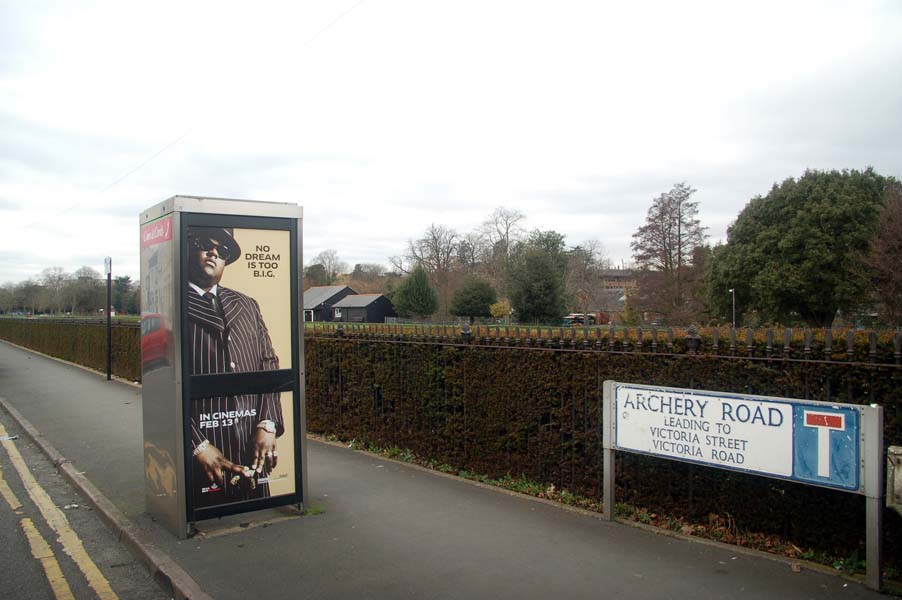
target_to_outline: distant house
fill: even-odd
[[[333,305],[333,321],[379,323],[384,322],[386,317],[396,317],[397,315],[390,300],[384,294],[360,294],[356,295],[349,295]]]
[[[347,285],[337,285],[335,286],[314,286],[305,291],[303,295],[304,321],[308,322],[315,321],[333,321],[333,313],[332,306],[347,296],[357,294],[357,292]]]
[[[601,286],[604,290],[614,292],[620,292],[622,295],[628,292],[632,293],[638,288],[637,271],[630,269],[608,269],[601,272],[600,276],[601,282]]]

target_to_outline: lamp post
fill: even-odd
[[[736,307],[735,288],[730,288],[729,291],[732,295],[732,326],[734,330],[736,327]]]
[[[106,359],[107,381],[111,380],[111,360],[112,356],[111,343],[111,283],[112,261],[112,257],[105,257],[105,267],[107,282],[106,313],[106,351]]]

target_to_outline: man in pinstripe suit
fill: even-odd
[[[188,235],[188,337],[192,375],[278,370],[279,364],[257,302],[249,296],[219,285],[225,267],[240,258],[240,249],[230,228],[190,227]],[[276,438],[284,432],[279,393],[213,397],[193,400],[191,408],[191,439],[193,454],[192,476],[195,508],[204,507],[269,496],[268,477],[277,462]]]

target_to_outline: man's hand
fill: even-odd
[[[245,469],[241,466],[237,465],[225,458],[218,448],[208,443],[195,457],[200,467],[211,483],[215,483],[224,488],[224,470],[234,474],[241,475]]]
[[[258,473],[263,473],[268,474],[277,466],[278,454],[276,448],[276,435],[261,428],[256,428],[253,440],[253,461],[251,468]]]

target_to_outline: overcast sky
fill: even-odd
[[[749,200],[783,179],[802,175],[806,169],[875,168],[880,174],[902,177],[902,2],[649,2],[321,0],[283,2],[0,1],[0,282],[24,280],[53,265],[72,271],[85,264],[102,272],[104,256],[113,256],[115,273],[138,277],[138,213],[175,194],[296,202],[304,207],[304,259],[333,247],[343,261],[385,263],[434,222],[468,233],[500,205],[526,213],[528,228],[557,229],[571,245],[596,237],[616,263],[630,258],[629,242],[653,198],[683,180],[696,187],[701,219],[715,242]]]

